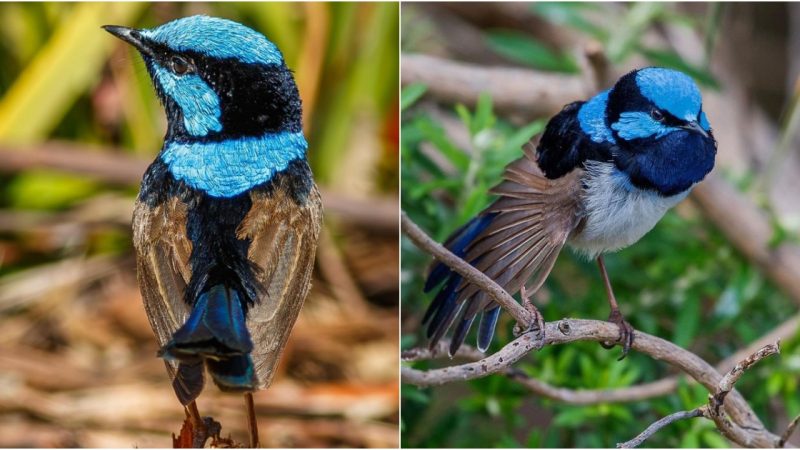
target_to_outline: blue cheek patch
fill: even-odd
[[[581,129],[590,136],[591,140],[597,143],[601,143],[605,142],[616,143],[613,135],[606,125],[605,120],[605,112],[610,90],[606,90],[597,95],[581,106],[578,114],[578,118]]]
[[[639,111],[634,112],[625,112],[621,114],[618,121],[611,125],[611,128],[616,131],[618,136],[625,140],[629,140],[652,137],[659,138],[675,130],[675,128],[667,127],[651,118],[649,114]]]
[[[183,122],[188,134],[198,137],[204,136],[211,132],[218,132],[222,130],[222,125],[220,121],[221,111],[219,98],[212,88],[196,74],[177,75],[157,64],[153,64],[156,79],[166,94],[170,96],[181,108],[183,115]]]
[[[296,133],[281,132],[267,134],[263,136],[234,139],[217,142],[167,143],[159,158],[164,161],[175,178],[214,197],[231,197],[240,194],[257,185],[267,182],[277,173],[287,168],[292,161],[305,157],[307,144],[302,132]]]
[[[645,68],[636,73],[636,83],[641,93],[659,108],[667,111],[675,117],[687,120],[694,120],[701,109],[701,95],[699,90],[692,78],[679,71],[661,68]]]
[[[144,36],[166,45],[177,51],[196,51],[212,57],[221,59],[234,58],[244,63],[261,64],[281,64],[283,60],[282,54],[278,48],[261,34],[241,24],[224,19],[198,15],[178,19],[167,23],[155,28],[141,31]]]

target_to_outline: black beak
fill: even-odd
[[[708,132],[701,127],[696,121],[691,121],[681,127],[681,128],[694,132],[701,134],[703,137],[707,138],[709,137]]]
[[[133,46],[143,54],[152,57],[154,56],[152,49],[146,44],[140,32],[135,29],[121,26],[109,25],[104,25],[102,28],[117,37]]]

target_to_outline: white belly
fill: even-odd
[[[584,205],[584,226],[569,238],[568,243],[579,252],[593,258],[602,253],[617,250],[633,244],[654,227],[667,210],[685,198],[688,191],[668,197],[659,196],[656,192],[634,187],[624,173],[618,171],[613,163],[597,162],[589,162],[586,166]]]

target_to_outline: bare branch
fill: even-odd
[[[782,434],[777,447],[782,448],[786,444],[793,433],[800,423],[800,415],[799,415],[793,419],[788,426],[784,433]]]
[[[0,143],[0,173],[11,173],[38,168],[53,169],[66,172],[86,175],[98,180],[114,185],[137,185],[150,162],[127,154],[118,148],[102,148],[92,147],[90,151],[86,146],[60,141],[52,141],[34,146],[13,146]],[[323,189],[322,194],[326,212],[330,212],[341,220],[383,232],[397,233],[398,211],[397,202],[393,200],[373,199],[368,200],[349,197]]]
[[[725,396],[732,390],[734,385],[739,379],[745,371],[764,358],[771,355],[779,353],[779,341],[774,344],[766,345],[755,352],[736,365],[720,380],[717,391],[713,397],[713,406],[716,413],[719,413],[719,408],[724,401]]]
[[[636,448],[655,433],[666,426],[676,421],[689,418],[699,417],[703,416],[703,412],[701,408],[697,408],[689,411],[682,411],[668,415],[650,425],[641,433],[634,438],[624,443],[617,444],[617,448]]]
[[[676,367],[699,382],[711,392],[719,393],[730,385],[724,397],[724,412],[734,420],[729,420],[720,413],[714,420],[721,432],[733,442],[745,446],[775,447],[780,439],[765,428],[749,405],[737,391],[730,389],[740,375],[724,378],[708,363],[693,353],[665,340],[636,330],[632,348],[655,359],[662,360]],[[531,350],[539,348],[539,340],[534,337],[535,332],[527,332],[504,347],[498,352],[475,362],[439,369],[423,371],[407,367],[401,369],[402,381],[422,386],[432,386],[454,381],[472,379],[507,370],[510,366]],[[417,245],[477,285],[504,307],[518,308],[527,311],[491,279],[431,239],[401,211],[401,230]],[[618,338],[618,328],[613,323],[591,320],[563,319],[557,322],[545,323],[543,345],[562,344],[582,340],[588,340],[600,342],[613,341]],[[765,356],[775,353],[770,346],[760,349],[731,372],[739,373]],[[517,311],[519,323],[530,323],[525,315]]]
[[[586,84],[578,77],[548,74],[530,70],[510,67],[490,68],[419,54],[402,54],[401,79],[404,85],[415,83],[424,83],[428,88],[428,92],[445,102],[473,104],[482,92],[491,92],[494,107],[502,111],[519,113],[529,117],[549,115],[559,110],[566,104],[580,98],[584,98],[589,94]]]
[[[733,386],[745,371],[764,358],[771,355],[779,353],[779,343],[764,346],[740,362],[720,380],[714,394],[709,396],[708,406],[704,410],[704,416],[712,420],[723,435],[731,441],[746,447],[764,447],[763,443],[757,442],[748,428],[740,423],[735,423],[728,419],[721,409],[727,397],[733,393]],[[781,438],[776,436],[769,446],[777,448]],[[728,411],[729,407],[724,409]]]
[[[423,371],[406,367],[401,367],[401,375],[404,382],[423,387],[440,385],[455,381],[464,381],[484,377],[488,375],[506,370],[510,365],[516,362],[532,350],[537,349],[541,346],[542,341],[539,337],[537,330],[526,332],[505,346],[501,350],[478,361],[439,369]]]
[[[414,244],[451,268],[470,282],[475,284],[483,290],[496,302],[512,315],[518,323],[523,324],[523,329],[533,322],[531,314],[500,286],[485,274],[455,255],[443,246],[429,237],[407,216],[405,212],[401,212],[401,230]]]

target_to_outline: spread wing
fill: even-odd
[[[290,178],[285,177],[276,182],[273,189],[251,193],[252,208],[237,230],[238,239],[251,239],[248,255],[254,269],[256,278],[261,289],[260,300],[247,311],[246,323],[254,345],[252,356],[260,389],[269,385],[290,332],[309,290],[322,216],[322,206],[319,192],[312,181],[308,193],[298,198],[294,184]]]
[[[504,175],[504,181],[491,190],[500,197],[471,222],[452,236],[446,246],[493,279],[513,296],[525,283],[527,292],[532,293],[539,289],[549,274],[561,249],[572,231],[577,227],[581,216],[582,169],[575,169],[558,179],[548,179],[543,175],[536,162],[535,148],[529,143],[524,149],[524,156],[508,165]],[[442,281],[446,281],[426,314],[426,320],[430,320],[428,331],[432,346],[444,335],[460,310],[462,314],[451,342],[451,353],[455,352],[463,341],[478,313],[483,313],[477,346],[485,351],[491,340],[499,311],[497,305],[482,291],[442,265],[438,263],[431,272],[426,287],[427,291]]]
[[[152,206],[140,200],[135,204],[133,226],[134,246],[136,250],[138,279],[147,315],[160,346],[166,344],[175,332],[185,321],[189,313],[189,308],[184,301],[184,292],[191,276],[189,260],[193,246],[186,235],[187,208],[185,203],[175,198]],[[171,375],[177,366],[166,363]]]

